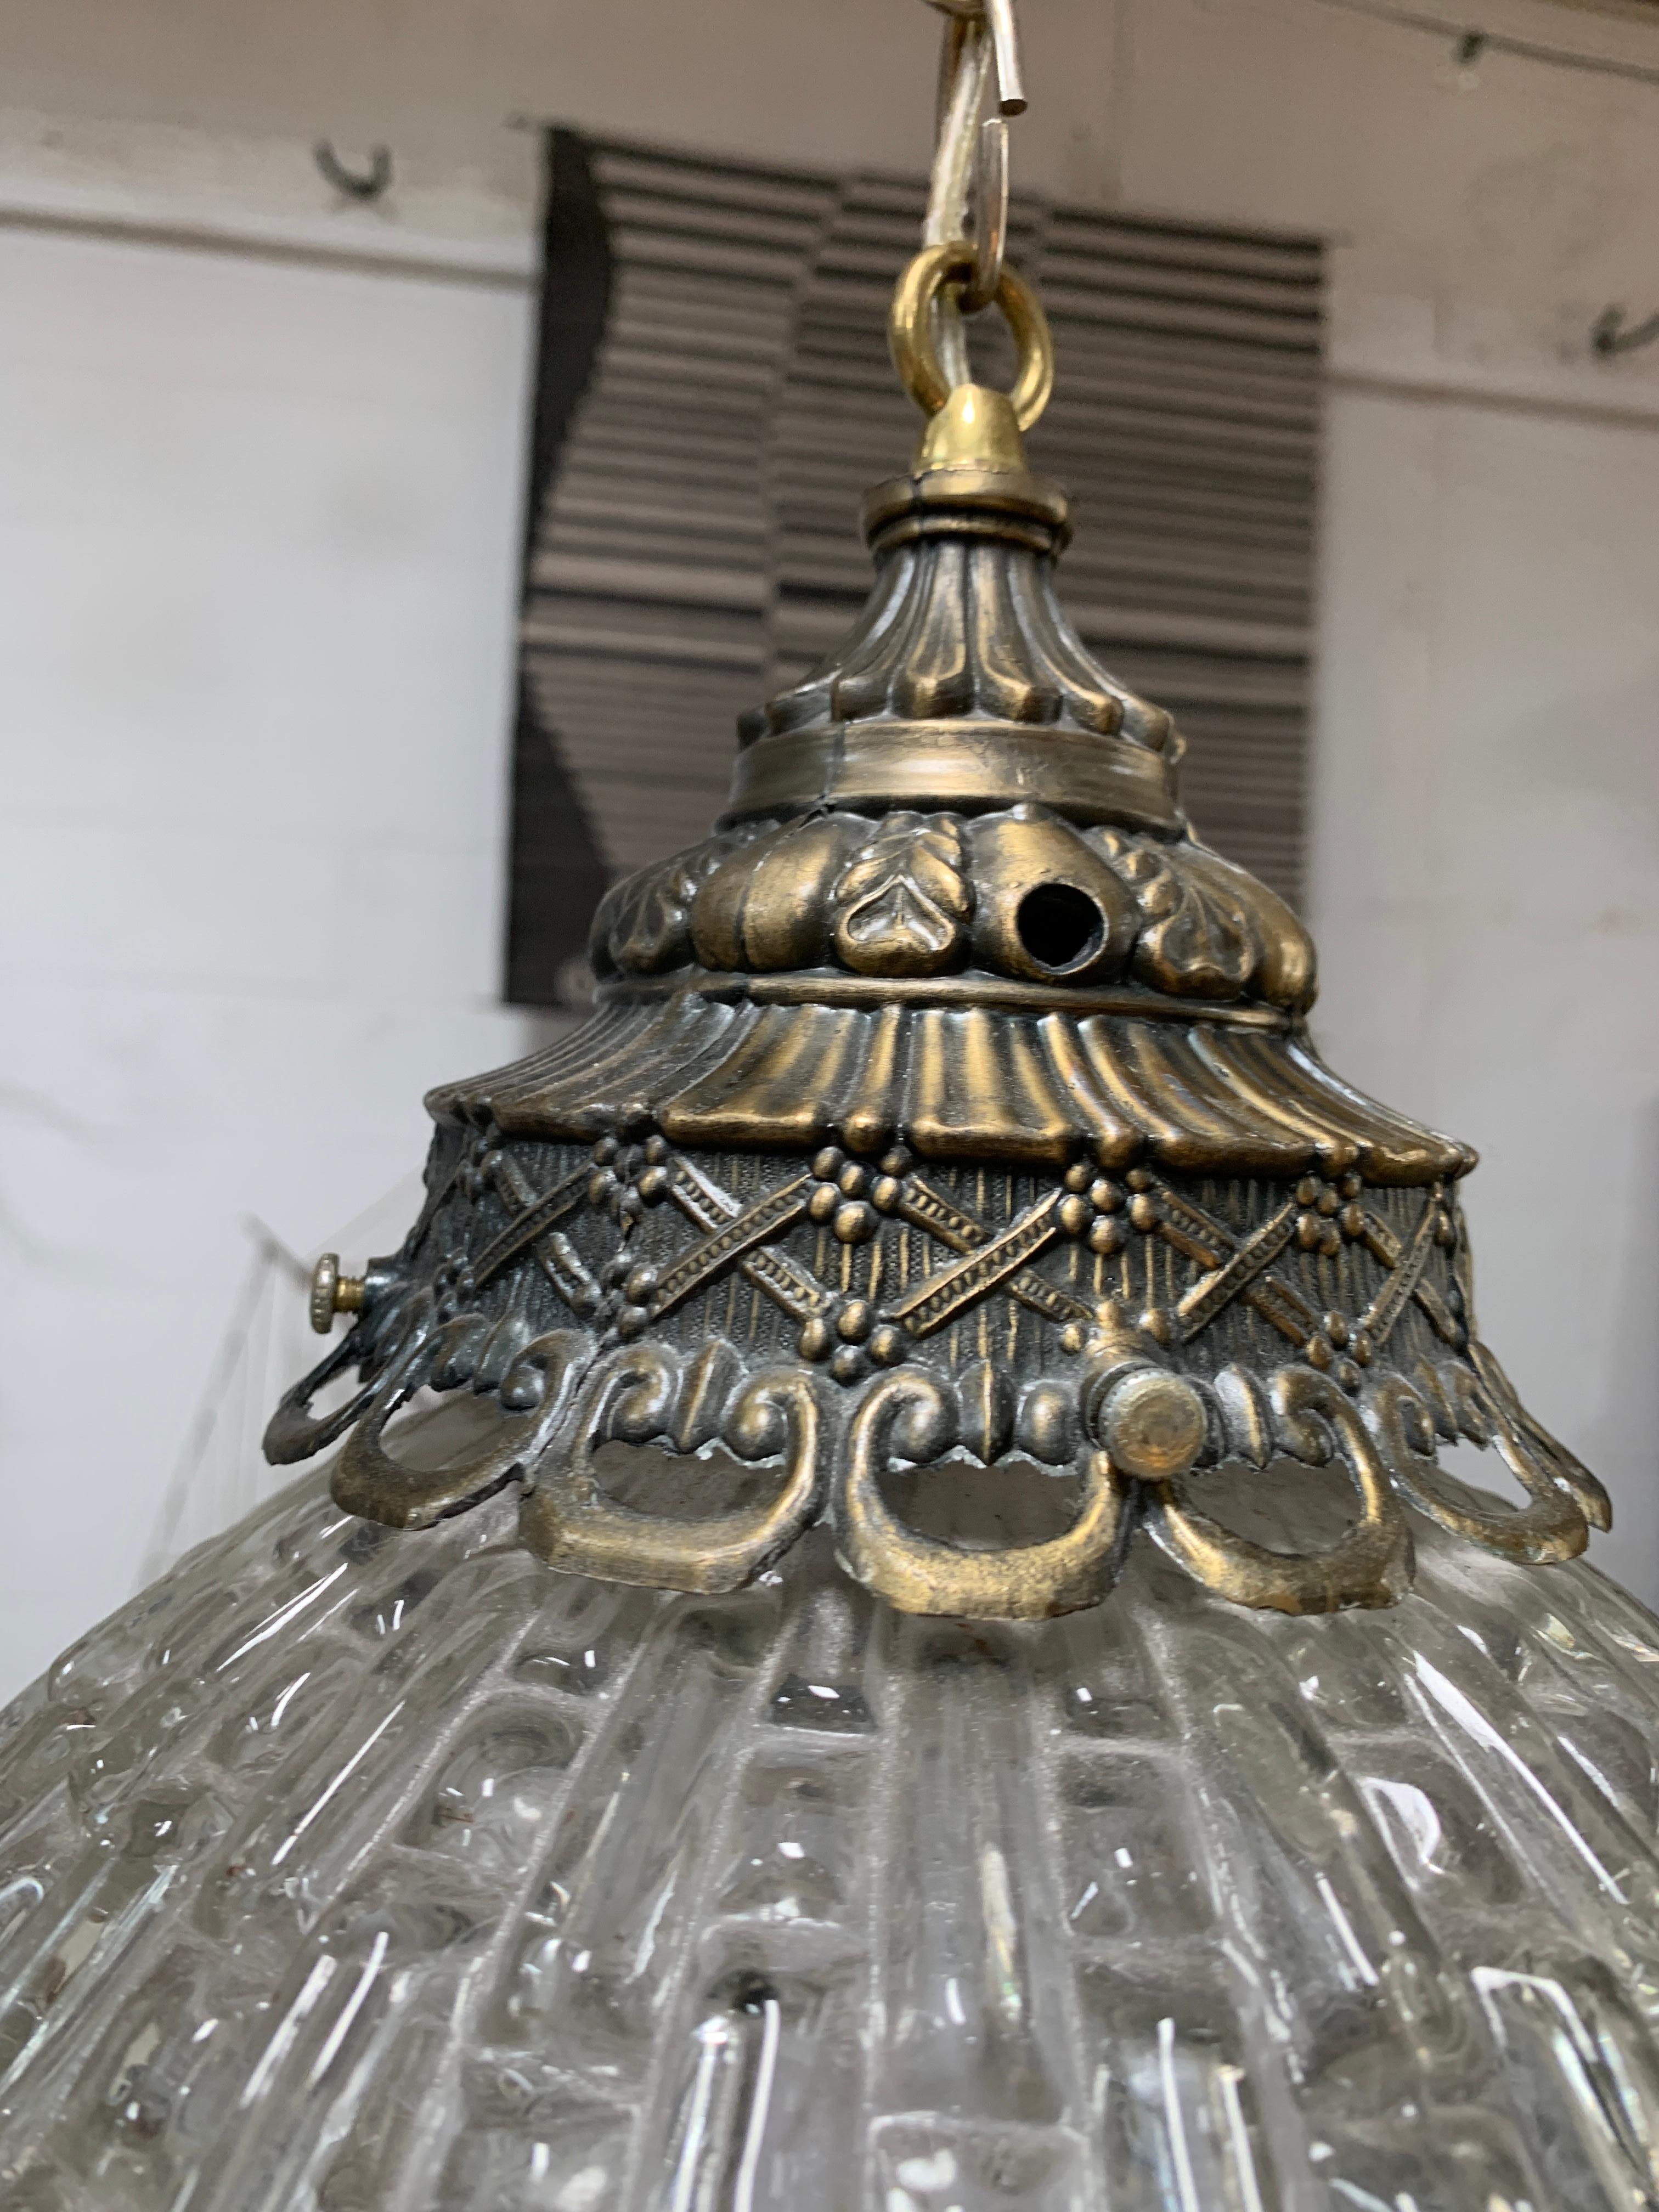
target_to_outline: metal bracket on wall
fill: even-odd
[[[1659,312],[1632,327],[1626,325],[1625,308],[1610,305],[1595,321],[1591,332],[1592,349],[1600,357],[1611,358],[1641,349],[1659,339]]]
[[[1650,85],[1659,85],[1659,68],[1611,56],[1578,51],[1501,32],[1473,28],[1443,16],[1393,4],[1393,0],[1317,0],[1317,4],[1363,16],[1450,42],[1457,67],[1468,71],[1489,54],[1505,57]]]
[[[392,161],[390,148],[379,144],[371,150],[368,171],[354,171],[343,165],[328,140],[319,140],[313,150],[316,165],[325,181],[343,195],[366,202],[380,199],[388,191],[392,180]]]

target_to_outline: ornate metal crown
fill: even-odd
[[[969,274],[967,248],[945,245],[918,258],[895,301],[896,357],[931,416],[915,467],[866,502],[875,588],[854,631],[831,661],[744,723],[729,813],[702,844],[614,888],[592,927],[598,1012],[575,1035],[509,1068],[435,1091],[427,1202],[400,1252],[354,1284],[320,1279],[319,1322],[356,1306],[356,1323],[275,1414],[267,1454],[294,1462],[343,1438],[333,1490],[343,1508],[396,1527],[422,1527],[519,1481],[523,1541],[556,1567],[623,1581],[721,1591],[760,1576],[808,1527],[827,1518],[848,1572],[908,1611],[1030,1618],[1097,1601],[1138,1528],[1217,1593],[1296,1613],[1392,1601],[1410,1585],[1410,1505],[1512,1559],[1565,1559],[1609,1519],[1601,1487],[1526,1413],[1475,1329],[1459,1183],[1474,1153],[1365,1097],[1325,1068],[1307,1036],[1315,954],[1301,923],[1267,889],[1194,840],[1177,806],[1173,725],[1096,665],[1057,605],[1053,571],[1067,532],[1064,495],[1027,470],[1019,436],[1047,397],[1049,356],[1041,310],[1011,272],[996,294],[1023,350],[1013,394],[945,382],[927,333],[937,295]],[[904,1471],[934,1464],[1070,1474],[1070,1525],[1036,1541],[954,1542],[905,1518]],[[1203,1509],[1208,1470],[1289,1461],[1345,1468],[1355,1511],[1335,1545],[1292,1556],[1257,1545]],[[392,1416],[426,1389],[491,1401],[483,1439],[440,1461],[397,1452]],[[1436,1475],[1437,1443],[1462,1436],[1498,1450],[1528,1495],[1512,1511]],[[737,1510],[686,1518],[699,1461],[722,1454],[753,1473]],[[624,1503],[601,1460],[611,1443],[649,1448]],[[345,1404],[314,1416],[317,1394],[356,1370]]]

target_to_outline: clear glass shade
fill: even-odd
[[[1623,2212],[1659,2192],[1659,1905],[1655,1863],[1659,1626],[1591,1568],[1511,1569],[1420,1527],[1418,1590],[1394,1610],[1300,1620],[1209,1600],[1143,1540],[1104,1604],[1041,1626],[962,1625],[891,1614],[842,1575],[822,1530],[758,1588],[709,1600],[559,1577],[516,1547],[512,1492],[426,1534],[399,1535],[340,1516],[315,1474],[188,1559],[72,1650],[9,1712],[0,1757],[0,2199],[10,2212],[607,2212],[869,2207],[872,2212]],[[1258,1534],[1322,1509],[1310,1475],[1296,1489],[1252,1480]]]

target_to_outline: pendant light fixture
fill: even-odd
[[[585,1028],[512,1067],[438,1090],[425,1206],[395,1256],[316,1274],[312,1317],[337,1340],[270,1422],[272,1460],[329,1459],[94,1631],[11,1710],[0,1753],[0,2203],[20,2212],[725,2212],[867,2207],[873,2212],[1612,2212],[1659,2202],[1659,1625],[1577,1557],[1608,1510],[1596,1480],[1525,1411],[1477,1330],[1460,1186],[1475,1156],[1343,1083],[1310,1042],[1313,947],[1280,900],[1193,837],[1177,799],[1178,732],[1093,662],[1055,598],[1067,503],[1023,454],[1053,377],[1042,310],[1003,258],[1007,115],[1024,105],[1007,0],[950,14],[929,234],[894,295],[892,355],[925,422],[913,465],[866,501],[875,586],[846,644],[743,724],[729,811],[702,844],[613,889],[593,924],[598,1010]],[[1007,319],[1019,361],[1009,393],[972,380],[961,315],[982,305]],[[1440,1464],[1461,1439],[1520,1487],[1509,1505]]]

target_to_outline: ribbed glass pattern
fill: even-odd
[[[1035,1627],[931,1622],[888,1613],[838,1573],[821,1534],[749,1593],[702,1600],[562,1578],[515,1547],[510,1494],[424,1534],[397,1535],[340,1516],[315,1474],[179,1567],[69,1653],[5,1717],[0,1784],[0,2200],[9,2212],[599,2212],[867,2207],[883,2212],[1626,2212],[1659,2192],[1659,1903],[1654,1854],[1659,1626],[1591,1569],[1511,1570],[1423,1530],[1418,1590],[1393,1611],[1297,1621],[1211,1601],[1146,1547],[1098,1608]]]

